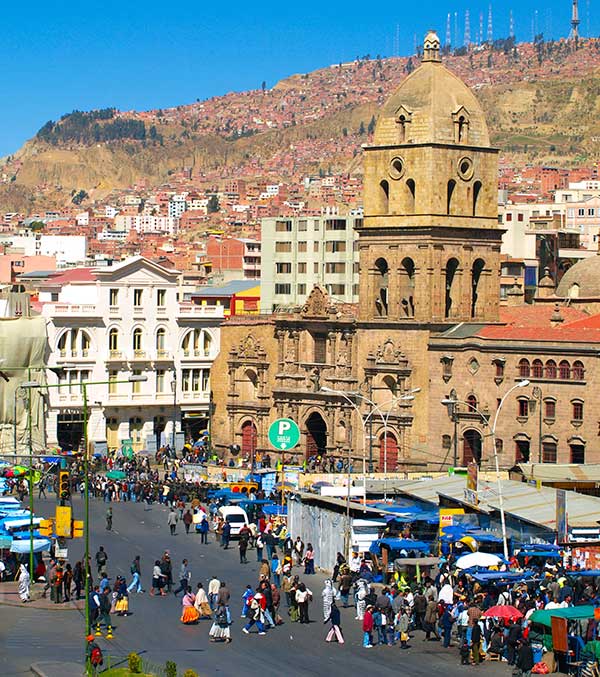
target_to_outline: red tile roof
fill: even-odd
[[[76,268],[68,270],[60,271],[48,280],[53,284],[60,284],[62,285],[74,282],[87,282],[96,280],[95,271],[90,268]]]

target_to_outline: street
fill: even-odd
[[[258,573],[255,550],[248,550],[249,564],[240,565],[236,541],[227,552],[215,544],[212,534],[208,545],[200,545],[200,535],[186,533],[182,523],[178,525],[176,537],[169,534],[166,509],[158,504],[113,503],[113,532],[106,531],[104,515],[107,505],[93,498],[90,502],[91,526],[90,551],[93,565],[98,546],[103,545],[108,555],[108,571],[112,580],[120,573],[130,582],[129,566],[135,555],[141,555],[142,582],[146,592],[150,590],[152,564],[168,549],[171,554],[175,582],[182,558],[190,561],[193,590],[200,581],[206,586],[212,575],[226,581],[232,595],[231,610],[233,620],[231,644],[210,643],[207,635],[212,621],[200,621],[195,627],[180,624],[181,597],[152,597],[148,594],[130,594],[130,617],[113,617],[114,640],[99,639],[104,653],[122,660],[131,651],[137,652],[149,663],[163,666],[166,660],[174,661],[181,672],[190,667],[202,675],[237,676],[241,673],[279,676],[283,674],[308,675],[349,672],[367,674],[455,675],[478,669],[492,675],[508,675],[507,665],[485,663],[484,667],[461,667],[457,648],[444,650],[438,642],[424,643],[421,632],[416,632],[409,650],[384,646],[367,650],[362,648],[362,632],[352,607],[342,611],[342,627],[346,641],[344,645],[323,642],[328,626],[323,626],[321,593],[324,575],[301,577],[313,592],[314,600],[310,607],[310,625],[288,622],[284,601],[281,609],[285,624],[269,631],[266,636],[241,633],[241,596],[246,584],[257,585]],[[84,619],[82,611],[59,608],[40,610],[25,606],[0,606],[0,674],[7,676],[27,674],[31,663],[50,660],[81,661],[84,647]],[[69,541],[69,560],[72,564],[83,556],[84,539]],[[35,514],[50,515],[54,509],[53,501],[36,501]],[[82,515],[82,500],[78,495],[74,500],[75,517]]]

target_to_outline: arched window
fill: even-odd
[[[478,216],[477,212],[479,197],[481,192],[482,186],[481,181],[475,181],[473,188],[473,216]]]
[[[91,342],[88,333],[82,330],[81,335],[81,351],[83,357],[87,357],[90,347]]]
[[[202,337],[203,355],[206,357],[210,356],[211,349],[212,345],[212,338],[209,332],[204,331]]]
[[[162,327],[157,330],[156,335],[156,346],[157,351],[164,351],[166,347],[166,329]]]
[[[189,331],[184,337],[182,344],[182,349],[185,357],[195,356],[199,356],[199,350],[201,330],[197,329]]]
[[[407,317],[414,317],[415,312],[414,303],[415,269],[414,261],[411,258],[407,257],[402,260],[400,272],[401,277],[400,284],[400,293],[401,313]]]
[[[389,182],[385,179],[380,182],[380,213],[385,214],[389,214]]]
[[[545,368],[545,375],[547,379],[557,379],[557,366],[555,360],[547,360]]]
[[[476,397],[474,394],[470,394],[467,398],[468,411],[471,412],[476,412],[478,407],[478,402]]]
[[[458,118],[457,133],[457,143],[463,143],[467,141],[468,121],[464,115],[462,115]]]
[[[458,314],[454,307],[453,307],[455,287],[455,278],[459,263],[456,258],[452,258],[446,263],[445,276],[445,317],[448,318],[455,316]]]
[[[562,380],[570,380],[570,365],[568,361],[562,360],[559,364],[559,378]]]
[[[543,362],[539,359],[535,359],[532,363],[532,368],[531,373],[533,378],[543,378],[544,371]]]
[[[387,317],[388,313],[388,287],[389,269],[387,261],[382,258],[380,258],[375,261],[375,270],[379,273],[376,285],[375,309],[380,317]]]
[[[471,300],[471,317],[475,318],[480,314],[479,310],[480,310],[478,302],[479,294],[479,284],[482,272],[485,266],[485,262],[481,259],[476,259],[473,264],[471,274],[472,295]]]
[[[585,376],[584,364],[580,361],[574,361],[572,368],[572,378],[575,380],[584,380]]]
[[[519,362],[518,369],[519,367],[519,376],[522,378],[530,378],[530,364],[528,360],[523,357]]]
[[[119,350],[119,333],[117,328],[112,328],[109,332],[109,348],[110,352]]]
[[[452,212],[452,199],[454,191],[456,186],[456,181],[453,179],[449,179],[447,186],[447,213],[449,216]]]
[[[407,213],[415,213],[416,197],[416,186],[415,182],[411,177],[406,181],[406,185],[408,192]]]
[[[69,332],[66,332],[62,334],[62,335],[59,339],[57,347],[60,355],[61,357],[65,357],[66,355],[66,349],[68,336]]]
[[[142,329],[138,327],[138,328],[134,329],[133,334],[133,338],[132,343],[134,351],[138,351],[142,350]]]

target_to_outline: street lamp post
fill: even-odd
[[[85,575],[84,579],[85,585],[85,636],[89,636],[91,629],[89,599],[90,588],[89,571],[90,549],[89,518],[89,454],[88,445],[89,441],[88,426],[88,401],[87,390],[89,386],[129,383],[147,381],[147,375],[131,375],[127,380],[113,380],[81,382],[77,384],[81,389],[83,401],[84,433],[84,515],[84,567]],[[32,388],[57,388],[64,387],[62,383],[43,385],[37,384],[28,386]],[[87,658],[87,640],[85,645],[86,669],[89,675],[90,671],[89,662]]]
[[[34,503],[33,505],[33,452],[32,429],[31,393],[27,392],[27,397],[28,419],[27,423],[28,431],[29,471],[29,510],[30,514],[29,535],[30,533],[29,569],[32,585],[35,584],[34,568],[33,533],[34,529],[33,518]],[[35,381],[27,381],[17,386],[15,393],[14,422],[14,442],[15,446],[14,451],[16,458],[17,450],[17,428],[16,424],[17,414],[17,394],[20,389],[27,390],[39,387],[39,383]]]
[[[172,429],[172,447],[174,456],[176,457],[176,427],[177,407],[176,403],[177,399],[177,368],[178,367],[174,366],[173,371],[173,379],[172,384],[173,394],[173,406]]]
[[[467,404],[471,409],[480,415],[485,425],[489,428],[493,446],[493,451],[495,467],[501,524],[504,557],[508,561],[508,547],[504,506],[498,456],[496,442],[496,428],[499,414],[507,398],[514,390],[528,386],[530,382],[525,379],[512,386],[504,395],[499,402],[494,418],[492,426],[490,426],[486,416],[479,409],[468,402],[456,399],[444,399],[440,402],[445,405],[452,404],[455,408],[458,403]]]

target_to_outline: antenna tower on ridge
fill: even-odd
[[[514,19],[512,10],[510,10],[509,19],[509,37],[511,38],[515,38]]]
[[[445,45],[449,50],[451,46],[451,15],[449,12],[447,16],[446,31],[446,38]]]
[[[488,10],[487,36],[487,42],[491,44],[493,43],[493,34],[492,11],[492,6],[490,3]]]
[[[483,43],[483,12],[480,12],[479,17],[479,29],[477,37],[477,44],[480,45]]]
[[[465,19],[464,42],[464,46],[468,48],[470,45],[471,40],[470,37],[470,16],[468,8],[465,14]]]
[[[572,0],[572,9],[571,28],[569,36],[569,40],[577,40],[579,37],[579,28],[580,22],[578,12],[578,0]]]

